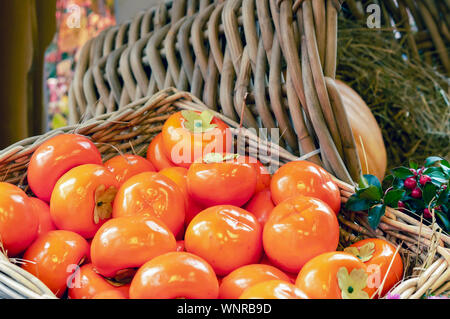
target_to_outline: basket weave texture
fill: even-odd
[[[6,181],[26,188],[26,169],[32,153],[42,143],[56,134],[72,132],[88,136],[97,145],[105,160],[117,155],[118,151],[145,154],[150,141],[161,129],[163,123],[171,113],[179,109],[210,109],[232,127],[235,136],[247,136],[243,144],[236,144],[240,153],[254,153],[255,145],[263,145],[277,152],[259,158],[263,163],[276,167],[283,163],[295,160],[302,156],[324,167],[335,176],[344,202],[355,192],[353,182],[359,178],[361,171],[358,155],[341,99],[335,85],[337,38],[337,17],[343,3],[337,0],[259,0],[197,1],[175,0],[141,13],[128,23],[105,30],[100,36],[91,40],[83,47],[70,91],[70,122],[74,125],[39,136],[26,139],[0,152],[0,172]],[[425,293],[441,293],[449,290],[450,270],[450,238],[436,229],[436,225],[428,226],[401,212],[389,208],[376,232],[369,227],[365,213],[348,214],[343,211],[339,217],[341,228],[341,248],[361,238],[372,237],[384,238],[399,246],[405,265],[405,280],[392,290],[403,298],[419,298]],[[0,261],[0,291],[8,296],[34,298],[52,295],[30,282],[36,278],[13,276],[21,271],[6,260]],[[262,139],[240,126],[241,122],[245,128],[279,128],[283,134],[278,146]]]
[[[26,172],[28,163],[34,150],[45,141],[58,134],[67,133],[75,133],[87,136],[96,144],[105,160],[117,155],[119,151],[123,153],[134,153],[144,156],[152,138],[161,131],[164,122],[172,113],[181,109],[196,110],[204,110],[209,108],[190,93],[168,88],[150,97],[141,98],[113,113],[100,115],[81,124],[50,132],[42,136],[33,137],[11,146],[0,153],[0,170],[5,181],[13,183],[30,192],[26,182]],[[398,294],[403,298],[419,298],[425,293],[441,293],[449,290],[450,238],[436,230],[434,226],[427,226],[399,211],[389,209],[381,221],[379,228],[375,231],[368,226],[366,217],[362,212],[354,216],[342,211],[339,218],[341,228],[340,249],[355,241],[370,237],[378,237],[388,240],[398,247],[405,265],[405,280],[395,287],[392,292]],[[299,159],[293,154],[277,145],[257,137],[253,131],[242,128],[240,124],[219,113],[212,113],[226,122],[230,127],[235,140],[235,151],[244,154],[265,154],[258,158],[264,164],[275,169],[284,163]],[[37,279],[10,262],[0,253],[0,292],[3,297],[16,298],[55,298],[53,294]],[[346,202],[354,191],[353,186],[335,179],[341,191],[342,202]]]

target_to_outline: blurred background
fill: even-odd
[[[3,48],[0,52],[0,66],[2,73],[0,91],[0,118],[5,119],[0,127],[0,149],[27,137],[40,134],[47,130],[65,126],[67,122],[68,90],[79,50],[85,42],[106,28],[130,19],[141,10],[156,4],[164,0],[22,0],[1,0],[0,5],[0,38]]]

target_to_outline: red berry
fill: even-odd
[[[415,178],[413,177],[410,177],[406,178],[404,182],[404,186],[409,189],[413,189],[417,186],[417,182]]]
[[[413,198],[420,199],[422,196],[422,192],[420,188],[416,188],[412,190],[411,195]]]
[[[431,176],[430,178],[428,175],[422,175],[419,180],[419,183],[423,186],[428,182],[432,181],[431,180]]]
[[[405,205],[402,201],[398,201],[398,205],[397,203],[398,208],[405,208]]]
[[[412,168],[410,168],[410,171],[415,175],[413,176],[417,176],[417,174],[418,174],[416,170]]]
[[[423,167],[421,168],[416,172],[420,175],[422,175],[422,174],[425,168]]]
[[[423,213],[424,217],[429,219],[432,218],[432,215],[429,209],[427,208],[425,208]]]

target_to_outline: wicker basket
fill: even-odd
[[[140,28],[142,37],[138,41],[131,40],[90,64],[87,69],[88,57],[107,50],[91,50],[89,44],[83,49],[70,93],[70,123],[76,123],[106,112],[117,110],[130,102],[168,87],[190,92],[201,99],[211,109],[217,111],[238,122],[242,115],[244,126],[248,128],[264,127],[268,128],[279,127],[283,133],[279,144],[298,156],[314,152],[319,146],[323,157],[316,155],[309,159],[323,166],[342,180],[349,183],[359,178],[361,168],[356,148],[340,97],[334,83],[336,64],[337,16],[340,9],[340,0],[315,1],[269,0],[257,1],[253,0],[201,1],[192,7],[192,1],[179,0],[172,2],[167,2],[156,11],[152,9],[138,17],[130,23],[136,29],[144,15],[159,19],[161,12],[169,13],[168,24],[158,28]],[[110,48],[109,43],[100,38],[93,40],[97,47]],[[180,8],[185,8],[186,16],[179,16]],[[317,19],[326,23],[314,24]]]
[[[117,155],[119,151],[144,155],[152,138],[161,131],[164,121],[174,112],[181,109],[202,110],[208,108],[201,101],[189,93],[168,88],[150,97],[141,98],[113,113],[100,115],[81,124],[72,126],[40,136],[33,137],[11,146],[0,153],[0,171],[5,181],[18,185],[29,192],[26,182],[26,172],[29,160],[35,149],[45,141],[58,134],[67,133],[77,133],[87,136],[96,144],[105,160]],[[381,221],[380,227],[374,232],[368,225],[366,217],[362,212],[352,216],[343,211],[339,216],[341,229],[340,246],[345,247],[352,242],[367,237],[379,237],[390,241],[398,247],[401,243],[400,250],[405,265],[406,279],[391,291],[400,294],[402,298],[419,298],[425,293],[441,293],[449,290],[450,258],[450,238],[431,227],[424,225],[399,211],[389,209]],[[270,167],[276,168],[286,162],[299,159],[288,151],[275,144],[259,139],[253,131],[242,128],[240,124],[214,111],[214,115],[222,119],[231,127],[235,142],[235,150],[242,154],[255,154],[256,150],[262,151],[259,160]],[[35,278],[10,262],[0,254],[0,293],[4,296],[14,298],[55,298],[47,288]],[[335,179],[340,188],[343,203],[355,192],[353,186]],[[421,267],[415,268],[414,263]]]

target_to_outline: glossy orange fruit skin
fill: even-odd
[[[50,139],[37,148],[31,157],[27,171],[27,177],[30,188],[37,197],[49,203],[53,189],[59,178],[71,169],[77,166],[85,164],[93,164],[102,165],[101,154],[95,145],[87,138],[83,136],[74,134],[61,134]]]
[[[318,199],[302,196],[297,196],[286,200],[273,209],[263,231],[263,240],[264,250],[266,254],[272,262],[283,270],[294,273],[298,272],[307,261],[320,254],[331,251],[335,251],[338,245],[339,237],[339,224],[336,216],[330,207],[325,203]]]
[[[366,265],[353,255],[343,252],[328,252],[315,257],[305,264],[299,273],[295,283],[295,285],[307,294],[312,299],[342,299],[337,277],[337,272],[342,267],[346,267],[349,274],[354,269],[362,269],[367,270]],[[364,290],[371,296],[375,290],[367,287]]]
[[[176,242],[175,238],[167,226],[159,219],[153,216],[139,215],[134,216],[114,218],[108,221],[99,229],[92,241],[91,246],[91,261],[98,273],[106,277],[115,277],[119,270],[131,268],[137,268],[141,266],[147,261],[155,257],[168,252],[176,251]]]
[[[375,249],[371,259],[365,262],[364,263],[369,267],[370,265],[379,266],[380,272],[380,284],[386,276],[386,280],[384,284],[382,289],[381,296],[383,296],[398,282],[403,278],[403,263],[400,254],[396,251],[396,247],[390,243],[385,240],[381,239],[373,238],[369,238],[357,242],[351,245],[351,247],[360,247],[365,245],[370,242],[374,243]],[[392,265],[388,273],[389,266],[393,259]]]
[[[95,192],[98,188],[104,186],[107,190],[111,187],[118,189],[119,185],[114,175],[102,165],[87,164],[73,168],[61,177],[56,184],[50,202],[50,212],[52,220],[57,228],[60,229],[73,231],[88,239],[92,238],[100,227],[108,219],[100,219],[97,224],[94,220],[94,211],[96,207]]]
[[[104,166],[115,175],[116,178],[120,185],[130,178],[140,173],[147,172],[155,172],[156,170],[152,163],[146,159],[140,156],[129,154],[124,154],[112,158],[104,163]]]
[[[186,209],[185,213],[185,227],[190,223],[190,221],[201,211],[205,208],[198,203],[189,196],[187,185],[187,177],[188,169],[181,167],[169,167],[171,168],[166,168],[160,171],[159,173],[166,176],[172,180],[178,185],[184,196],[186,205],[185,204]]]
[[[171,252],[154,258],[143,265],[138,271],[131,282],[130,291],[130,299],[173,299],[177,298],[196,299],[214,299],[218,297],[219,287],[217,278],[211,266],[205,260],[198,256],[184,252]]]
[[[333,182],[330,174],[321,167],[313,163],[305,161],[292,161],[279,168],[272,177],[270,186],[274,203],[278,204],[288,198],[299,195],[314,197],[322,200],[328,204],[336,214],[340,211],[341,202],[340,191],[337,185]]]
[[[9,257],[14,257],[22,252],[33,242],[37,235],[39,223],[39,220],[33,205],[26,194],[17,186],[4,182],[0,182],[0,239]]]
[[[185,199],[182,192],[176,183],[166,176],[160,174],[155,172],[145,172],[132,177],[121,186],[114,201],[113,214],[113,218],[141,214],[153,216],[160,218],[172,232],[176,237],[183,228],[185,217]]]
[[[50,215],[50,209],[49,205],[45,202],[39,199],[34,197],[30,197],[29,199],[33,206],[35,212],[38,217],[39,221],[38,231],[37,232],[38,236],[39,236],[52,230],[56,230],[56,229],[55,225],[54,225]]]
[[[262,226],[264,226],[268,219],[272,211],[275,207],[272,200],[271,195],[270,189],[266,188],[254,194],[250,201],[245,204],[244,209],[250,212],[255,215],[255,216]]]
[[[61,297],[67,289],[71,276],[76,269],[76,265],[80,264],[88,254],[89,249],[89,245],[85,239],[79,235],[73,232],[62,230],[55,230],[44,234],[37,238],[34,242],[25,252],[23,258],[25,260],[32,261],[29,263],[25,263],[22,268],[35,276],[43,282],[57,297]]]
[[[180,111],[171,115],[166,121],[162,130],[162,144],[166,155],[176,166],[180,166],[188,168],[196,159],[201,157],[207,153],[225,153],[230,151],[232,146],[232,137],[228,125],[218,118],[214,117],[211,123],[217,125],[214,129],[205,133],[194,133],[184,127],[185,120]]]
[[[267,281],[264,281],[251,286],[244,291],[241,295],[239,299],[309,299],[307,295],[302,291],[294,285],[287,281],[279,280],[271,280]]]
[[[102,300],[111,299],[127,299],[124,294],[119,291],[115,290],[108,290],[110,291],[106,291],[98,293],[91,298],[94,299],[104,299]]]
[[[130,284],[119,286],[115,286],[106,280],[105,278],[98,274],[93,265],[91,263],[85,264],[80,267],[74,277],[73,285],[69,287],[68,294],[69,299],[92,299],[98,294],[111,291],[112,290],[117,291],[123,295],[126,299],[128,297]]]
[[[259,192],[265,189],[270,187],[271,180],[271,176],[268,170],[267,169],[260,161],[253,157],[248,156],[244,156],[244,162],[249,163],[253,166],[257,173],[257,180],[255,192]]]
[[[245,289],[261,282],[272,280],[281,280],[289,282],[290,280],[286,274],[280,270],[272,266],[260,264],[253,264],[240,267],[229,274],[222,279],[219,289],[219,298],[224,299],[237,299],[241,296]]]
[[[298,272],[294,273],[284,271],[280,269],[268,258],[266,254],[263,254],[262,258],[260,259],[259,264],[272,266],[284,272],[289,279],[289,282],[294,283],[295,283],[296,279],[298,275]]]
[[[260,258],[262,252],[261,233],[261,227],[255,216],[241,208],[229,205],[221,205],[208,208],[201,212],[192,220],[187,229],[185,235],[185,250],[205,259],[213,268],[218,276],[223,276],[240,267],[249,264],[256,263]]]
[[[256,190],[257,172],[253,166],[238,159],[234,159],[223,162],[215,163],[205,163],[199,160],[191,165],[188,171],[187,178],[188,191],[191,198],[206,207],[218,205],[227,205],[242,206],[252,197]]]
[[[147,152],[147,158],[153,165],[157,171],[163,170],[162,169],[176,166],[166,155],[162,143],[162,133],[158,133],[153,139],[149,145]]]

